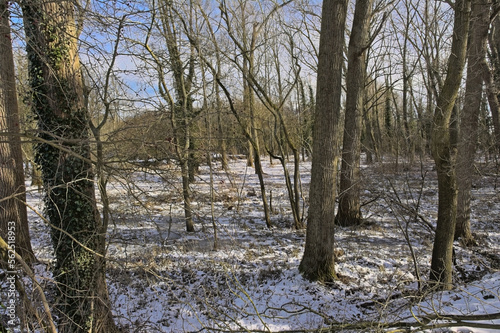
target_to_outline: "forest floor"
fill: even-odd
[[[456,241],[455,288],[449,292],[436,292],[427,287],[438,199],[436,173],[430,160],[415,162],[411,168],[391,162],[362,165],[362,191],[364,225],[353,228],[336,228],[336,244],[338,281],[327,284],[306,281],[298,272],[305,241],[305,231],[292,231],[292,217],[281,164],[263,161],[268,198],[272,198],[272,230],[265,226],[257,176],[246,165],[246,160],[231,160],[229,172],[223,171],[217,162],[212,169],[202,167],[196,182],[192,186],[196,233],[186,233],[178,169],[169,164],[150,170],[115,176],[108,187],[113,213],[109,233],[108,262],[108,285],[116,320],[125,332],[176,332],[279,331],[310,332],[328,328],[335,332],[416,331],[439,332],[500,332],[500,172],[495,163],[478,163],[472,202],[472,227],[478,245],[467,249]],[[49,277],[52,257],[47,225],[31,210],[30,217],[34,250],[41,263],[36,266],[37,275]],[[307,200],[310,175],[310,162],[301,163],[301,187]],[[28,195],[30,206],[42,212],[41,195],[31,188]]]

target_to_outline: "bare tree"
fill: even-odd
[[[258,39],[265,24],[271,15],[267,15],[262,22],[252,22],[252,28],[251,33],[247,33],[247,0],[239,4],[240,16],[231,8],[227,5],[226,1],[221,1],[222,17],[226,25],[227,32],[230,38],[243,54],[242,64],[236,63],[243,77],[243,104],[244,114],[248,117],[248,121],[244,121],[242,117],[238,116],[237,119],[249,143],[248,162],[249,165],[254,165],[255,171],[259,179],[260,189],[266,224],[268,228],[272,226],[263,173],[261,159],[261,151],[257,126],[256,121],[255,94],[252,88],[252,79],[255,75],[255,53],[257,46]],[[240,19],[241,31],[235,33],[232,20],[235,16]],[[241,36],[241,40],[235,35],[239,33]]]
[[[278,10],[288,5],[291,1],[285,1],[280,4],[276,4],[265,16],[261,23],[254,24],[251,36],[250,50],[246,52],[245,38],[240,42],[229,27],[228,30],[230,37],[245,56],[242,65],[237,64],[243,75],[244,81],[244,105],[248,104],[245,100],[249,101],[250,109],[248,113],[250,117],[250,141],[254,147],[255,169],[263,185],[261,161],[257,153],[260,149],[258,134],[256,130],[255,113],[252,109],[256,103],[254,94],[272,116],[274,121],[271,132],[271,145],[276,146],[279,153],[274,153],[270,147],[265,147],[271,157],[279,160],[283,170],[294,222],[292,226],[296,229],[303,229],[304,225],[300,215],[300,204],[301,194],[299,189],[300,177],[299,166],[300,160],[299,149],[293,138],[290,129],[285,120],[285,103],[298,82],[300,71],[300,66],[297,61],[296,50],[292,35],[285,32],[289,43],[286,47],[287,51],[290,55],[290,68],[287,77],[282,73],[282,62],[279,55],[281,46],[277,37],[270,37],[269,35],[280,36],[280,28],[283,23],[273,27],[271,19]],[[265,60],[271,54],[272,61],[263,61],[262,65],[264,73],[264,79],[260,79],[254,65],[254,60],[258,38],[263,33],[265,43],[261,43],[267,48],[262,52]],[[287,164],[288,159],[287,152],[289,148],[292,152],[294,160],[293,183]],[[265,189],[261,184],[261,193],[264,202],[266,200]],[[271,72],[276,76],[275,81],[269,78]],[[245,67],[254,68],[250,71]],[[265,212],[268,205],[264,204]],[[272,93],[273,86],[276,93]]]
[[[461,116],[456,169],[458,186],[457,217],[455,235],[455,239],[460,238],[463,244],[473,244],[474,242],[470,227],[471,203],[471,191],[474,172],[474,165],[478,134],[478,123],[480,110],[483,98],[483,84],[484,72],[489,70],[486,60],[487,41],[490,22],[491,0],[475,0],[472,5],[470,34],[469,39],[467,63],[467,77],[464,104]]]
[[[444,58],[450,52],[449,47],[449,38],[453,23],[452,14],[454,12],[442,7],[447,6],[445,2],[425,0],[417,1],[411,1],[407,0],[406,4],[411,7],[412,11],[415,15],[411,21],[411,28],[412,36],[408,39],[413,49],[418,55],[415,64],[416,71],[412,77],[420,78],[423,84],[422,87],[415,85],[408,85],[410,89],[417,113],[421,132],[421,137],[427,141],[422,145],[425,152],[431,151],[432,122],[436,101],[444,81],[444,77],[446,73],[446,64]]]
[[[432,133],[432,153],[436,166],[438,177],[438,193],[439,197],[437,225],[432,256],[430,280],[440,283],[439,287],[443,289],[452,289],[452,257],[456,218],[457,198],[456,172],[455,168],[456,160],[456,149],[451,141],[450,126],[452,113],[458,93],[465,65],[467,49],[467,38],[469,30],[471,0],[457,0],[454,5],[454,24],[451,51],[448,61],[447,74],[438,97],[434,115]]]
[[[194,48],[188,48],[186,57],[180,38],[181,38],[176,19],[179,14],[178,4],[167,1],[161,1],[157,4],[153,3],[151,22],[148,29],[143,45],[151,57],[158,75],[158,91],[163,100],[170,115],[170,120],[176,141],[175,148],[176,155],[181,169],[182,187],[186,225],[186,231],[194,232],[193,211],[192,213],[190,183],[194,181],[194,170],[193,147],[192,122],[198,116],[199,112],[194,110],[193,103],[196,57]],[[161,40],[165,42],[167,49],[166,57],[160,56],[150,44],[153,37],[153,29],[157,26],[160,32]],[[192,29],[193,4],[190,3],[186,13],[188,17],[187,22],[187,29]],[[172,88],[166,77],[169,70],[172,74]],[[158,12],[159,17],[155,16]]]
[[[348,0],[332,0],[323,2],[318,69],[315,119],[313,129],[313,148],[308,221],[306,238],[305,251],[299,267],[300,272],[307,278],[312,280],[327,281],[337,278],[335,270],[334,234],[335,205],[337,173],[339,157],[340,138],[339,133],[340,123],[341,96],[342,92],[343,50]]]
[[[366,69],[366,52],[370,44],[369,31],[373,0],[357,0],[354,15],[347,54],[348,64],[346,79],[346,101],[345,120],[342,150],[342,160],[340,178],[339,205],[336,217],[336,223],[343,226],[360,225],[362,218],[360,203],[360,164],[362,119]]]
[[[402,91],[399,95],[400,99],[399,103],[395,103],[399,118],[403,128],[398,130],[398,137],[403,137],[397,141],[404,144],[403,151],[406,155],[409,165],[413,162],[415,150],[420,143],[416,131],[414,119],[415,101],[414,88],[412,82],[414,77],[420,76],[418,63],[421,61],[422,55],[421,47],[416,46],[418,42],[415,39],[415,33],[418,21],[421,20],[419,12],[419,1],[405,1],[395,6],[395,14],[392,18],[393,23],[391,25],[394,32],[392,40],[397,47],[395,56],[400,60],[401,77],[400,78]],[[419,118],[423,121],[425,119]]]

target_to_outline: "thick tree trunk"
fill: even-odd
[[[346,87],[347,91],[346,102],[346,109],[342,153],[342,159],[340,179],[339,204],[338,210],[336,218],[336,223],[343,226],[351,226],[361,224],[362,219],[360,199],[360,161],[363,103],[363,94],[364,92],[366,68],[365,61],[366,50],[369,42],[369,33],[371,10],[373,0],[357,0],[354,15],[348,50],[348,66],[346,78]]]
[[[457,210],[457,217],[455,235],[455,239],[460,239],[463,243],[468,245],[474,243],[470,225],[471,209],[470,205],[471,201],[471,191],[474,172],[474,166],[478,134],[478,123],[480,110],[482,101],[484,72],[489,70],[486,60],[488,29],[489,31],[489,17],[491,5],[491,0],[477,0],[472,4],[470,35],[469,39],[467,76],[465,96],[460,125],[457,158],[457,185],[458,189]]]
[[[441,289],[452,289],[452,257],[456,218],[457,199],[456,176],[456,149],[452,144],[450,136],[450,121],[460,85],[465,64],[467,47],[467,38],[469,30],[471,0],[456,0],[455,5],[455,13],[451,53],[449,58],[446,78],[438,98],[433,120],[432,137],[432,153],[436,166],[438,177],[438,194],[439,198],[437,226],[432,255],[431,270],[430,277],[431,281],[438,282]]]
[[[9,222],[15,222],[15,250],[23,257],[26,262],[31,262],[35,259],[31,245],[29,231],[26,205],[25,183],[20,134],[20,125],[14,65],[9,18],[8,1],[0,0],[0,132],[6,133],[0,137],[0,237],[8,239],[7,235]]]
[[[318,65],[316,112],[313,130],[313,142],[312,163],[308,218],[305,251],[298,270],[307,278],[313,280],[325,281],[336,279],[334,247],[334,229],[337,170],[339,158],[340,135],[339,137],[341,100],[342,88],[343,50],[348,0],[331,0],[323,2]]]
[[[26,0],[21,2],[27,39],[27,48],[31,86],[33,95],[32,108],[38,118],[38,127],[40,140],[36,147],[36,158],[41,167],[44,186],[46,191],[45,204],[45,211],[51,227],[51,236],[56,261],[53,273],[57,284],[57,302],[55,306],[58,317],[58,332],[117,332],[112,317],[109,298],[105,282],[105,253],[99,252],[106,237],[102,232],[102,223],[96,205],[92,166],[90,158],[88,115],[83,103],[83,87],[75,33],[74,4],[68,1],[48,2],[37,0]]]

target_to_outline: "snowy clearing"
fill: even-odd
[[[495,166],[480,164],[473,194],[473,230],[480,245],[467,249],[456,243],[456,288],[450,292],[434,292],[425,288],[430,262],[437,207],[437,182],[432,162],[426,161],[410,170],[394,173],[394,163],[363,165],[363,213],[367,223],[359,228],[336,228],[336,244],[338,281],[330,284],[312,283],[303,279],[298,270],[305,240],[305,231],[294,231],[281,165],[264,162],[268,195],[272,191],[272,219],[275,226],[271,231],[264,226],[257,175],[242,160],[232,160],[228,174],[215,163],[212,169],[213,194],[210,190],[210,168],[203,167],[196,183],[192,185],[196,233],[185,233],[179,174],[171,165],[149,172],[139,172],[115,178],[108,187],[113,213],[109,234],[108,263],[108,284],[116,320],[126,332],[311,331],[330,328],[338,332],[410,331],[445,332],[500,332],[500,178]],[[48,226],[31,210],[30,215],[32,238],[36,255],[41,262],[35,268],[50,297],[50,264],[52,259]],[[301,164],[302,189],[306,200],[309,183],[310,162]],[[30,205],[39,212],[43,210],[40,194],[30,187],[28,195]],[[214,224],[217,232],[217,248],[214,250]]]

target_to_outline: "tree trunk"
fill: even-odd
[[[343,51],[348,0],[331,0],[323,2],[318,65],[316,112],[314,121],[312,163],[308,219],[305,250],[299,269],[305,277],[311,280],[327,281],[337,278],[335,270],[334,234],[335,205],[337,172],[339,157],[340,136],[339,138],[342,85]]]
[[[219,143],[219,147],[221,163],[222,169],[227,172],[229,169],[227,151],[227,145],[226,141],[225,136],[222,117],[222,108],[223,110],[222,102],[220,96],[220,88],[216,81],[214,84],[216,102],[217,112],[217,133],[218,131],[217,139]],[[220,58],[217,52],[217,72],[216,76],[220,78]]]
[[[467,77],[464,104],[461,117],[457,157],[457,164],[456,168],[457,176],[458,197],[457,202],[457,217],[455,235],[455,239],[460,239],[465,244],[470,245],[474,243],[473,237],[471,232],[470,223],[471,207],[470,207],[472,183],[474,172],[474,167],[475,157],[478,135],[478,124],[479,116],[482,100],[484,71],[490,71],[486,62],[487,40],[489,25],[489,17],[491,5],[491,0],[476,0],[472,6],[471,19],[470,36],[469,36]]]
[[[245,108],[250,118],[250,126],[249,133],[250,137],[249,146],[249,158],[248,163],[252,162],[251,158],[253,154],[253,161],[256,175],[258,176],[266,226],[270,229],[272,226],[269,207],[266,193],[261,160],[261,156],[258,132],[257,130],[255,108],[255,96],[250,83],[254,73],[254,51],[256,47],[257,38],[259,33],[258,25],[254,24],[252,32],[248,56],[244,58],[243,70],[244,102]],[[246,46],[245,38],[244,40],[244,45]],[[245,13],[242,14],[244,17]]]
[[[193,219],[192,215],[191,196],[190,184],[189,179],[189,169],[187,160],[181,160],[181,171],[183,190],[184,207],[186,231],[191,232],[195,232]]]
[[[292,209],[296,213],[296,218],[294,218],[294,229],[298,230],[305,229],[306,226],[303,220],[301,215],[300,202],[301,195],[300,186],[300,155],[299,150],[294,147],[293,151],[294,161],[294,172],[293,179],[294,177],[293,192],[293,197],[294,199],[292,203],[291,201]]]
[[[348,50],[348,66],[346,78],[346,87],[347,91],[346,100],[346,109],[342,153],[342,159],[340,179],[339,204],[338,210],[336,218],[336,223],[343,226],[350,226],[359,225],[362,220],[362,216],[360,208],[360,161],[363,103],[363,97],[365,82],[366,67],[365,62],[366,51],[369,41],[369,33],[371,10],[373,0],[357,0],[355,10]]]
[[[500,110],[499,95],[497,95],[497,83],[495,82],[492,74],[490,68],[483,71],[483,79],[486,86],[487,98],[489,107],[492,117],[494,125],[494,129],[493,142],[494,147],[492,147],[494,152],[500,154],[500,127],[499,116]],[[489,126],[490,125],[486,124],[488,132],[489,134]],[[496,130],[498,127],[498,131]]]
[[[200,159],[197,152],[198,149],[197,144],[195,139],[192,135],[190,138],[190,144],[188,148],[189,153],[188,156],[188,169],[189,183],[193,183],[196,181],[196,177],[199,173]],[[190,130],[190,134],[194,131]]]
[[[439,94],[433,120],[432,137],[432,153],[436,166],[438,178],[438,196],[439,196],[437,225],[432,255],[431,270],[430,277],[431,281],[438,282],[441,289],[452,289],[452,262],[453,242],[455,230],[457,201],[456,174],[456,148],[451,144],[450,133],[450,121],[460,85],[465,64],[467,47],[467,39],[469,28],[471,0],[456,0],[455,5],[455,14],[451,52],[448,62],[446,79]]]
[[[258,176],[262,201],[263,204],[264,216],[266,222],[266,226],[271,229],[272,225],[270,217],[270,213],[265,187],[264,176],[261,159],[260,152],[260,148],[259,139],[255,122],[254,102],[253,91],[249,90],[249,100],[250,120],[251,126],[250,133],[251,139],[250,144],[252,148],[255,173]]]
[[[9,222],[15,222],[15,249],[23,258],[28,263],[35,260],[30,240],[26,205],[26,193],[20,134],[20,125],[13,55],[10,29],[8,4],[7,0],[0,0],[0,127],[0,131],[8,134],[0,137],[0,236],[4,239],[8,239],[7,234]]]
[[[363,113],[363,123],[365,124],[364,133],[364,141],[363,145],[365,146],[366,150],[366,163],[371,165],[374,161],[374,154],[376,157],[376,148],[375,144],[374,133],[372,123],[374,106],[366,108],[368,109]]]
[[[172,71],[174,96],[170,94],[168,85],[165,81],[164,72],[164,64],[158,60],[157,56],[153,54],[158,67],[162,95],[169,105],[171,110],[171,123],[175,137],[178,143],[175,148],[177,158],[181,167],[181,173],[183,189],[184,208],[184,212],[186,223],[186,231],[191,232],[195,231],[194,226],[191,202],[191,191],[189,186],[194,180],[198,165],[197,157],[195,155],[193,138],[191,134],[191,123],[194,118],[192,90],[195,73],[195,51],[192,46],[186,62],[181,55],[177,27],[174,20],[175,15],[175,10],[172,3],[162,0],[160,8],[153,8],[153,10],[159,10],[161,17],[162,34],[165,41],[168,52],[168,70]],[[152,52],[147,45],[148,51]]]
[[[88,115],[83,103],[83,86],[77,48],[73,3],[68,1],[48,2],[37,0],[26,0],[21,2],[27,40],[27,52],[29,60],[30,82],[33,94],[32,108],[38,119],[39,141],[36,147],[36,160],[41,167],[44,186],[46,191],[45,204],[45,211],[51,227],[51,237],[56,261],[53,274],[57,285],[57,302],[54,306],[59,317],[58,326],[59,332],[116,332],[117,328],[113,322],[108,293],[105,281],[105,253],[100,252],[101,246],[105,239],[105,234],[101,234],[102,224],[96,204],[92,165],[90,158]]]
[[[409,72],[408,59],[408,53],[409,35],[412,28],[413,23],[410,18],[410,6],[406,6],[406,12],[405,29],[402,54],[403,81],[402,102],[402,113],[404,129],[403,136],[404,134],[404,141],[409,159],[410,165],[413,161],[414,157],[414,143],[411,139],[410,127],[409,122],[409,91],[411,83],[411,69]]]
[[[500,16],[497,15],[492,24],[493,28],[491,29],[491,33],[489,37],[489,42],[491,53],[492,61],[494,69],[494,76],[488,80],[485,77],[488,87],[488,97],[493,124],[495,141],[495,145],[498,153],[500,154],[500,120],[498,102],[500,99],[500,92],[491,89],[494,81],[496,87],[500,86]],[[497,94],[496,98],[491,94]]]

